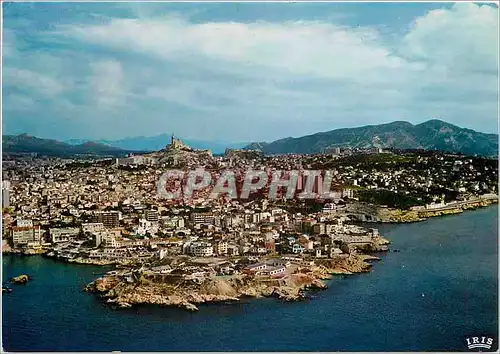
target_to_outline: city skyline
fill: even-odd
[[[1,3],[2,109],[2,351],[11,352],[201,352],[425,352],[498,351],[498,320],[499,2],[356,1],[332,2],[211,2],[18,1]]]
[[[130,136],[151,136],[172,132],[185,138],[224,141],[270,141],[289,136],[301,136],[322,131],[402,120],[417,124],[435,117],[459,126],[489,133],[497,132],[498,98],[498,8],[490,4],[410,3],[298,3],[294,4],[236,3],[106,3],[3,3],[3,79],[4,89],[3,134],[27,134],[54,139],[118,139]]]

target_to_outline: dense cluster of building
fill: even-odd
[[[232,260],[244,257],[254,260],[241,271],[279,277],[289,263],[314,262],[315,259],[343,257],[353,252],[360,246],[377,243],[379,239],[378,230],[355,227],[341,211],[344,204],[356,200],[356,189],[385,189],[404,193],[419,189],[427,193],[444,188],[455,188],[458,193],[496,193],[496,183],[491,183],[498,169],[476,159],[463,157],[419,156],[416,161],[397,165],[384,160],[377,168],[363,160],[352,160],[338,164],[339,156],[332,154],[264,157],[256,152],[230,151],[223,157],[213,157],[209,153],[192,150],[173,138],[171,144],[161,151],[152,155],[113,160],[87,160],[82,162],[57,159],[23,159],[5,164],[2,187],[2,221],[3,248],[28,253],[42,253],[63,259],[94,263],[118,263],[177,257]],[[229,167],[244,169],[248,167],[285,170],[299,170],[335,164],[335,187],[332,199],[320,202],[319,207],[314,209],[290,210],[282,200],[276,201],[260,198],[246,200],[210,199],[202,194],[186,203],[177,203],[159,198],[156,192],[158,178],[164,170],[163,165],[178,165],[179,161],[187,165],[195,163],[221,171]],[[235,271],[230,267],[220,267],[222,273]],[[160,274],[166,272],[167,268],[149,270]],[[452,173],[460,174],[460,178],[449,180]]]

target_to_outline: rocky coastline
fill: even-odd
[[[5,254],[21,255],[26,256],[43,255],[47,253],[47,251],[45,250],[40,249],[34,250],[36,249],[30,249],[12,248],[9,246],[5,247],[5,245],[2,249],[2,253]]]
[[[299,301],[305,299],[308,290],[320,290],[328,288],[324,281],[337,274],[344,275],[369,272],[372,265],[366,261],[379,259],[373,256],[352,254],[346,257],[318,261],[314,266],[299,267],[292,273],[280,278],[261,277],[245,274],[237,274],[229,276],[215,276],[207,278],[201,283],[191,280],[173,277],[159,282],[141,275],[133,279],[113,274],[107,274],[95,280],[86,286],[85,291],[98,294],[109,304],[122,308],[143,304],[151,304],[181,308],[191,311],[198,311],[197,305],[205,303],[236,302],[244,298],[251,298],[274,297],[284,301]]]
[[[354,203],[347,206],[344,213],[358,219],[363,222],[386,223],[410,223],[424,221],[430,218],[451,215],[460,214],[468,210],[473,210],[489,206],[498,203],[498,199],[495,195],[494,197],[482,198],[476,200],[461,202],[456,202],[443,208],[427,209],[423,208],[419,209],[417,208],[408,210],[384,207],[377,205],[372,205],[360,203]]]
[[[81,256],[72,258],[62,257],[53,253],[54,252],[49,252],[42,255],[46,256],[45,257],[70,263],[87,265],[108,266],[112,266],[120,264],[120,262],[113,260],[97,259],[82,257]]]
[[[473,202],[465,203],[455,207],[450,207],[434,210],[410,210],[408,211],[395,209],[387,210],[386,213],[382,212],[380,214],[382,217],[380,222],[387,223],[403,223],[423,221],[433,217],[438,217],[442,216],[460,214],[468,210],[474,210],[479,208],[486,207],[493,204],[498,203],[498,199],[484,199]]]

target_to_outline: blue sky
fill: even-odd
[[[497,132],[498,102],[498,8],[493,5],[438,3],[115,3],[68,3],[3,3],[3,134],[26,133],[42,137],[60,139],[117,139],[130,136],[151,136],[167,132],[191,139],[227,141],[268,141],[289,136],[298,136],[339,128],[406,120],[416,124],[434,118],[483,132]]]

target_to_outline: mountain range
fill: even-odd
[[[278,140],[269,143],[265,142],[258,142],[247,145],[244,149],[251,150],[260,150],[266,154],[311,153],[319,153],[335,147],[348,148],[369,148],[420,149],[462,153],[467,155],[498,156],[498,135],[482,133],[469,129],[463,128],[437,119],[434,119],[415,125],[405,121],[396,121],[388,124],[370,125],[354,128],[346,128],[333,130],[295,138],[291,137]]]
[[[197,140],[183,139],[184,143],[196,149],[209,149],[215,154],[223,153],[226,148],[253,150],[259,150],[266,154],[311,153],[319,153],[335,147],[346,148],[372,148],[417,149],[434,150],[492,157],[498,156],[498,135],[482,133],[469,129],[459,127],[440,120],[433,119],[416,125],[403,121],[396,121],[388,124],[370,125],[354,128],[346,128],[333,130],[295,138],[291,137],[270,142],[238,143],[231,143]],[[123,156],[131,152],[141,152],[158,151],[170,143],[171,135],[163,134],[151,137],[131,137],[118,140],[107,140],[93,141],[72,139],[64,142],[21,134],[21,135],[3,135],[3,151],[8,153],[25,152],[35,152],[42,155],[63,157],[82,154],[102,156]]]
[[[150,137],[138,136],[140,137],[129,137],[117,140],[99,140],[95,142],[126,150],[139,151],[157,151],[163,148],[171,142],[171,135],[166,133]],[[236,143],[213,141],[186,139],[181,139],[185,144],[195,149],[209,149],[215,154],[220,154],[224,153],[226,148],[239,149],[243,148],[248,144],[247,142],[241,143]],[[74,139],[64,141],[67,143],[73,145],[85,143],[88,140]]]
[[[60,157],[69,157],[77,155],[117,156],[123,156],[130,152],[122,149],[90,141],[75,145],[68,144],[57,140],[39,138],[25,134],[21,134],[19,135],[3,135],[2,148],[4,153],[35,153],[42,155]]]

